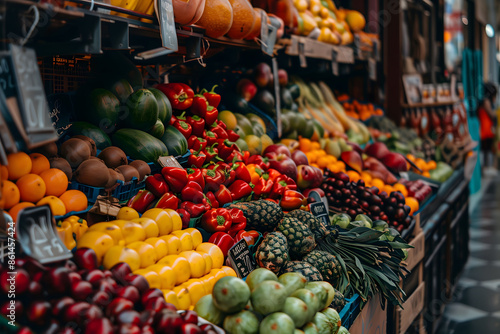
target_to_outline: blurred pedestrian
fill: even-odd
[[[496,124],[494,108],[496,102],[497,88],[495,84],[488,82],[484,83],[484,98],[478,108],[478,117],[480,124],[481,151],[483,155],[483,170],[487,167],[493,166],[494,156],[494,144],[496,128],[495,124]]]

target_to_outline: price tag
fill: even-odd
[[[317,218],[321,220],[327,225],[331,224],[330,223],[329,219],[328,210],[324,203],[322,201],[320,202],[316,202],[309,204],[310,212]]]
[[[177,32],[175,27],[174,14],[172,0],[157,0],[154,4],[158,3],[159,9],[159,16],[160,32],[162,40],[162,47],[175,51],[179,50],[178,49]]]
[[[307,67],[307,63],[305,55],[305,44],[301,41],[299,39],[298,46],[298,52],[299,56],[300,66],[304,68]]]
[[[338,76],[339,74],[338,54],[338,51],[334,48],[332,48],[332,55],[331,66],[333,75]]]
[[[268,20],[267,12],[261,10],[261,22],[266,22],[261,25],[261,33],[260,37],[261,43],[261,50],[266,54],[272,56],[274,52],[274,47],[276,42],[277,36],[277,27],[267,24]]]
[[[45,205],[42,206],[25,208],[19,213],[16,226],[18,239],[24,251],[27,255],[36,259],[41,263],[48,263],[68,259],[72,257],[72,253],[65,246],[58,236],[49,206]]]
[[[357,34],[355,34],[354,37],[354,46],[356,54],[357,57],[361,59],[362,59],[362,55],[361,40],[359,35]]]
[[[376,66],[377,64],[375,59],[371,58],[368,59],[368,64],[369,76],[370,80],[375,81],[376,81],[377,75],[376,70]]]
[[[246,242],[243,238],[231,248],[228,252],[228,256],[231,265],[236,272],[239,278],[243,278],[249,275],[255,268],[251,254]]]
[[[277,127],[278,137],[281,138],[282,131],[281,114],[281,97],[279,81],[278,70],[278,62],[276,58],[272,58],[272,66],[274,85],[275,106],[276,112],[276,121]]]
[[[166,156],[164,157],[159,157],[158,159],[158,163],[159,163],[161,167],[174,167],[183,168],[174,156]]]

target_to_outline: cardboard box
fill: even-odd
[[[382,334],[387,332],[387,304],[385,309],[382,310],[380,302],[380,295],[377,295],[371,298],[361,311],[361,312],[355,320],[353,324],[349,329],[349,332],[355,334],[374,334],[378,333]]]

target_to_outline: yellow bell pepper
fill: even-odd
[[[72,233],[74,233],[76,241],[77,240],[89,229],[87,228],[89,228],[86,220],[82,219],[74,220],[74,219],[69,221],[72,227]]]
[[[76,242],[73,237],[73,233],[71,223],[67,221],[64,221],[57,225],[56,227],[58,234],[59,237],[66,247],[70,250],[71,250],[76,246]]]

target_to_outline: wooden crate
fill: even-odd
[[[392,308],[388,314],[389,318],[389,332],[397,334],[406,333],[410,326],[416,329],[416,333],[425,333],[423,318],[423,312],[425,296],[425,283],[423,280],[423,275],[424,265],[423,260],[425,256],[425,235],[420,225],[420,216],[417,214],[415,228],[412,234],[412,238],[409,244],[414,247],[408,250],[407,269],[412,272],[405,280],[400,282],[400,286],[408,297],[402,307],[398,306]]]
[[[355,334],[364,334],[383,333],[387,333],[387,306],[383,311],[380,304],[380,296],[381,295],[377,294],[368,301],[363,308],[360,313],[354,321],[352,325],[349,329],[349,332]]]

